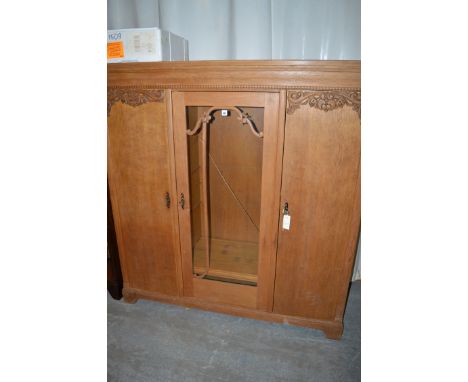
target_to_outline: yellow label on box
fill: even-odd
[[[107,57],[108,59],[117,58],[123,58],[124,56],[123,42],[122,41],[119,41],[115,42],[108,42],[107,45]]]

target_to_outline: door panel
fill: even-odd
[[[326,112],[312,108],[306,105],[287,115],[286,120],[281,198],[282,203],[288,202],[290,221],[290,230],[283,230],[281,224],[279,229],[277,264],[274,300],[274,312],[282,314],[329,320],[334,320],[337,315],[337,308],[345,298],[350,275],[359,225],[360,141],[360,120],[358,114],[349,107]]]
[[[274,261],[276,248],[264,244],[276,240],[278,216],[271,218],[278,211],[272,209],[272,204],[265,204],[264,199],[270,201],[270,194],[276,194],[279,205],[279,187],[276,193],[271,186],[275,182],[277,148],[279,95],[275,93],[201,92],[173,92],[173,112],[177,186],[179,201],[179,215],[184,295],[214,302],[268,310],[267,302],[273,300],[272,287],[268,290],[267,280],[274,278]],[[208,123],[203,121],[206,116],[210,116]],[[248,115],[249,124],[243,118]],[[180,203],[183,194],[184,206]]]
[[[176,203],[171,192],[167,113],[166,108],[166,100],[162,102],[153,102],[134,107],[119,103],[113,106],[108,122],[108,166],[109,182],[116,226],[119,249],[122,261],[125,286],[170,295],[178,295],[174,241],[174,230],[172,213]],[[166,192],[172,198],[169,209],[166,204]]]

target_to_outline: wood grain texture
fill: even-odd
[[[284,119],[279,115],[284,115],[284,94],[282,91],[281,98],[279,93],[268,93],[265,95],[263,156],[261,208],[259,246],[260,255],[259,260],[258,283],[261,287],[258,292],[257,309],[267,311],[271,311],[273,306],[273,296],[276,262],[279,209],[280,201],[281,161],[283,146],[283,129],[279,125]]]
[[[177,281],[178,295],[182,295],[183,293],[182,264],[179,235],[180,236],[179,228],[178,211],[176,207],[178,198],[177,197],[176,175],[175,166],[174,140],[172,114],[172,92],[169,90],[165,90],[166,108],[168,126],[168,158],[169,164],[170,186],[171,211],[173,235],[173,245],[175,257],[176,281]]]
[[[255,283],[257,282],[258,260],[258,243],[246,242],[233,240],[211,239],[210,269],[207,275],[230,280],[240,280]],[[204,240],[200,240],[195,244],[194,251],[194,257],[193,261],[195,273],[201,274],[205,269],[205,245]]]
[[[280,230],[278,244],[277,266],[274,301],[274,309],[275,313],[328,320],[342,319],[342,312],[337,316],[337,307],[345,301],[354,252],[353,244],[357,238],[360,212],[356,205],[359,195],[360,153],[360,121],[357,113],[348,107],[327,112],[304,106],[286,117],[285,146],[283,164],[283,175],[281,197],[282,203],[288,202],[291,219],[290,230]]]
[[[193,296],[193,277],[192,254],[193,246],[192,242],[191,211],[191,189],[190,185],[188,147],[186,131],[187,127],[187,111],[183,92],[172,92],[173,106],[174,151],[175,155],[178,211],[179,217],[179,226],[183,289],[183,296]],[[182,207],[180,202],[183,194],[186,204]]]
[[[151,86],[183,90],[214,90],[218,89],[235,90],[268,90],[322,88],[360,88],[360,72],[361,66],[359,61],[288,61],[284,60],[264,61],[199,61],[177,62],[131,63],[108,64],[108,84],[115,86]]]
[[[173,295],[178,294],[174,247],[171,209],[166,207],[165,194],[170,191],[170,171],[166,106],[164,102],[142,104],[136,108],[120,103],[113,106],[108,122],[108,168],[109,184],[119,249],[125,286]]]
[[[257,288],[253,286],[243,285],[226,282],[222,282],[204,279],[198,279],[194,278],[193,281],[194,297],[198,299],[214,303],[224,304],[234,306],[239,306],[254,309],[256,306],[257,292]]]
[[[201,213],[202,208],[201,201],[202,187],[201,183],[202,175],[201,169],[200,146],[201,148],[200,140],[198,135],[191,136],[188,136],[188,152],[190,179],[191,207],[191,227],[192,243],[197,243],[200,239],[202,235],[202,217]],[[187,110],[187,123],[188,129],[193,129],[200,116],[200,111],[198,107],[189,107]]]

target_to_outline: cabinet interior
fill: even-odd
[[[240,284],[257,285],[261,199],[263,138],[254,134],[248,125],[242,123],[235,112],[228,111],[228,116],[222,116],[222,110],[217,110],[211,113],[212,119],[209,124],[203,126],[196,134],[187,136],[190,188],[190,197],[193,273],[195,277]],[[263,132],[264,124],[264,109],[260,107],[250,107],[236,106],[240,111],[248,116],[258,133]],[[200,119],[209,108],[208,106],[187,106],[187,129],[193,130]],[[202,142],[206,135],[206,145]]]

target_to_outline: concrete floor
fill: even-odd
[[[353,282],[345,315],[345,327],[342,339],[338,341],[328,340],[321,331],[242,318],[142,300],[132,305],[108,298],[108,381],[134,382],[159,381],[282,381],[335,382],[360,381],[360,282]]]

